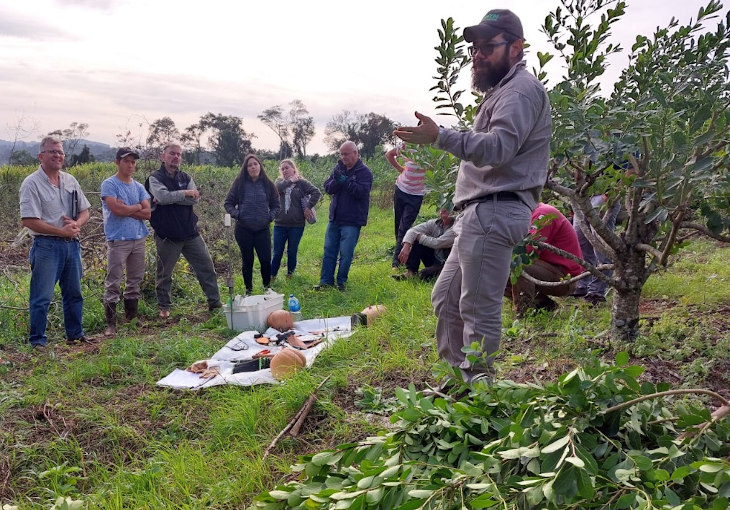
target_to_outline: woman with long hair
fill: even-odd
[[[313,222],[314,218],[314,207],[321,198],[321,191],[307,180],[302,177],[294,161],[290,159],[285,159],[279,164],[280,177],[276,179],[275,185],[279,193],[280,205],[280,211],[275,220],[273,238],[273,257],[271,263],[271,272],[272,278],[276,277],[280,266],[285,247],[287,245],[287,277],[291,277],[297,265],[297,259],[298,247],[304,231],[305,221]]]
[[[224,203],[225,210],[236,220],[235,237],[240,249],[242,258],[242,271],[247,296],[253,293],[253,275],[254,249],[259,260],[264,289],[269,287],[271,278],[271,238],[270,225],[279,211],[279,199],[277,190],[274,184],[266,174],[263,165],[257,156],[250,154],[245,157],[239,174],[232,184]]]

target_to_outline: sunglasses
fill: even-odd
[[[482,56],[487,57],[491,55],[497,47],[511,44],[507,41],[502,42],[492,42],[486,43],[479,45],[472,45],[467,48],[470,57],[475,57],[478,51]]]

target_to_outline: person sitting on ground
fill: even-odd
[[[417,275],[423,280],[429,280],[438,276],[441,271],[454,243],[456,236],[453,228],[455,219],[446,208],[442,208],[439,212],[439,217],[417,225],[409,229],[404,236],[402,247],[399,254],[399,261],[405,265],[407,269],[406,273],[392,276],[398,280],[411,278]],[[424,269],[419,272],[421,261],[424,265]]]
[[[273,238],[273,256],[271,262],[271,280],[277,276],[284,250],[287,245],[287,278],[292,277],[297,265],[297,256],[299,244],[303,235],[306,221],[313,222],[316,218],[314,211],[314,207],[321,198],[321,191],[310,182],[302,177],[294,161],[290,159],[284,159],[280,164],[279,168],[281,176],[275,180],[275,185],[279,193],[280,205],[280,210],[274,221]]]
[[[593,230],[580,210],[575,210],[573,224],[585,261],[595,266],[612,263],[610,258],[603,253],[599,247],[593,245],[583,232],[583,228]],[[581,297],[593,305],[606,301],[607,283],[593,274],[578,281],[572,296]],[[621,200],[615,200],[609,205],[607,194],[596,195],[591,198],[591,204],[594,209],[599,209],[605,206],[605,211],[602,216],[602,222],[607,230],[613,231],[615,227],[617,218],[621,208]],[[610,270],[602,270],[603,274],[609,277],[614,273]]]
[[[540,202],[533,212],[530,233],[532,237],[544,242],[582,259],[582,254],[576,233],[570,221],[554,207]],[[554,310],[558,305],[548,296],[567,296],[575,290],[575,282],[558,286],[549,286],[537,285],[521,275],[513,285],[508,279],[504,295],[512,300],[514,310],[517,316],[522,316],[530,309],[539,309]],[[537,249],[537,257],[530,265],[524,266],[522,271],[537,280],[544,282],[558,282],[567,278],[581,274],[585,271],[578,263],[548,250]]]

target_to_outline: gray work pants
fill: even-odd
[[[220,296],[215,269],[212,260],[202,236],[197,236],[191,239],[183,241],[174,241],[162,238],[155,234],[155,242],[157,250],[156,292],[159,309],[170,310],[171,300],[170,296],[173,270],[177,262],[182,254],[192,268],[205,295],[209,306],[220,302]]]
[[[491,199],[484,202],[469,205],[460,215],[455,225],[457,238],[443,269],[434,287],[431,298],[437,318],[436,338],[439,356],[447,362],[468,372],[483,372],[492,373],[493,358],[499,347],[501,336],[503,294],[509,275],[513,247],[527,235],[531,220],[531,211],[527,205],[518,201],[502,201]],[[485,360],[473,366],[461,349],[475,342],[479,343]]]
[[[126,271],[126,283],[124,293],[124,299],[141,299],[140,287],[145,274],[145,257],[146,237],[135,240],[116,240],[107,242],[107,273],[105,281],[104,303],[115,304],[120,301],[121,293],[121,283],[123,275]]]

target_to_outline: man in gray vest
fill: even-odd
[[[168,143],[163,150],[161,167],[148,178],[146,187],[152,198],[151,224],[155,232],[154,238],[157,250],[156,291],[160,318],[166,319],[170,316],[171,299],[170,295],[173,269],[182,254],[192,268],[206,296],[210,311],[222,307],[215,268],[206,245],[197,228],[198,219],[192,207],[199,202],[200,194],[191,176],[179,169],[182,158],[182,150],[179,144]]]
[[[460,213],[455,227],[457,239],[432,293],[432,302],[438,319],[436,335],[439,355],[453,366],[460,368],[465,381],[493,378],[493,359],[499,347],[501,336],[501,313],[503,292],[509,276],[512,249],[529,231],[532,209],[537,206],[547,175],[551,122],[549,98],[541,82],[526,70],[523,54],[524,35],[520,19],[509,10],[497,9],[488,12],[479,24],[465,29],[464,38],[471,46],[473,88],[484,94],[472,130],[466,132],[440,127],[429,117],[415,113],[421,124],[415,127],[400,127],[394,133],[406,142],[433,145],[462,159],[457,178],[453,204]],[[461,349],[478,343],[481,358],[473,364]]]

